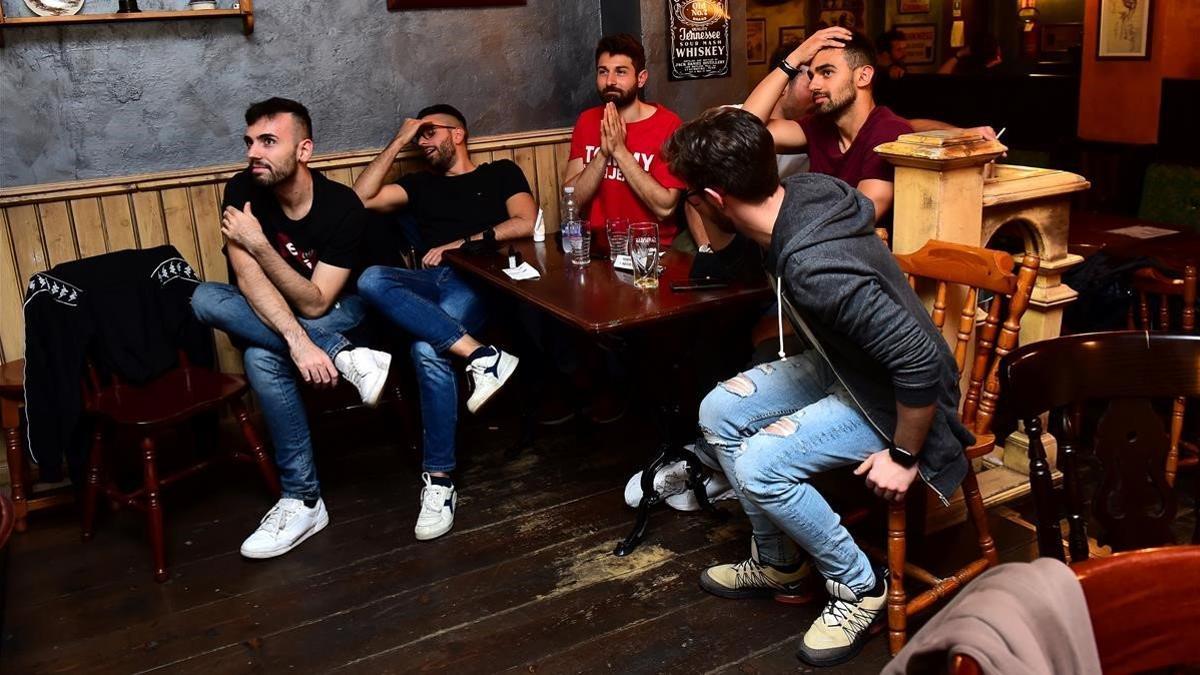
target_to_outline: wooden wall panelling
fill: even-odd
[[[504,148],[503,149],[499,149],[492,152],[492,161],[497,161],[505,159],[512,161],[513,157],[513,149]]]
[[[478,165],[492,161],[492,153],[489,151],[476,151],[468,153],[472,163]]]
[[[132,200],[135,224],[141,248],[151,248],[163,245],[167,243],[165,224],[159,190],[136,192],[132,194]]]
[[[110,252],[139,248],[134,230],[129,196],[125,194],[102,196],[100,200],[105,232],[107,236],[108,248]]]
[[[557,171],[554,147],[547,145],[540,145],[535,148],[534,156],[536,165],[537,182],[530,185],[535,185],[536,195],[539,205],[544,213],[545,225],[547,233],[557,232],[560,224],[559,209],[559,197],[558,192],[561,181]]]
[[[350,187],[353,185],[353,179],[351,171],[349,168],[336,168],[323,171],[323,174],[328,178],[334,181]]]
[[[522,170],[531,188],[536,194],[538,189],[536,161],[535,156],[535,152],[533,147],[521,147],[513,150],[513,160]]]
[[[168,242],[176,248],[198,271],[202,273],[201,260],[198,250],[191,204],[187,188],[175,188],[160,191]]]
[[[18,274],[22,287],[35,274],[48,268],[47,260],[38,219],[37,207],[32,205],[23,205],[10,208],[7,213],[9,226]]]
[[[49,266],[53,266],[61,263],[78,259],[80,256],[76,246],[74,229],[72,225],[70,213],[65,202],[48,202],[37,205]]]
[[[217,185],[209,183],[189,187],[188,191],[191,201],[196,237],[199,244],[199,271],[206,281],[229,282],[227,260],[222,250],[225,241],[220,231],[220,219],[222,195]],[[242,372],[243,364],[240,352],[234,348],[227,335],[223,331],[214,330],[214,338],[219,369],[225,372]]]
[[[23,355],[24,335],[22,306],[26,281],[20,278],[17,268],[6,210],[0,208],[0,318],[0,358],[5,362],[19,358]]]
[[[101,213],[99,200],[95,198],[85,198],[68,201],[78,251],[81,258],[107,253],[108,249]]]

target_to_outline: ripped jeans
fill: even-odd
[[[876,581],[871,564],[822,495],[809,482],[809,478],[832,469],[857,464],[886,445],[862,415],[825,361],[813,349],[779,361],[760,365],[716,386],[702,401],[699,418],[704,442],[696,446],[701,460],[711,468],[725,472],[751,523],[759,561],[776,566],[795,565],[801,561],[800,548],[809,555],[820,573],[859,592],[871,589]]]

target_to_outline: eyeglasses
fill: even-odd
[[[705,188],[700,188],[687,191],[684,196],[685,201],[695,206],[695,202],[693,202],[693,199],[701,197],[705,192]]]

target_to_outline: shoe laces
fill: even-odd
[[[765,567],[752,558],[749,558],[732,566],[735,573],[735,583],[738,588],[747,587],[775,587],[777,584],[768,577],[765,572]]]
[[[861,600],[850,601],[832,597],[822,613],[822,617],[827,627],[840,626],[852,639],[870,626],[874,616],[867,612],[859,612]]]
[[[290,520],[296,515],[296,511],[281,504],[276,504],[263,518],[260,523],[259,529],[275,534],[284,530]]]
[[[444,486],[432,484],[431,479],[427,473],[422,477],[425,482],[425,486],[422,490],[421,498],[422,506],[422,511],[428,511],[439,512],[445,505],[445,501],[450,488]]]

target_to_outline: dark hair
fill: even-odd
[[[846,62],[852,69],[867,65],[874,66],[876,62],[876,52],[872,43],[866,36],[858,32],[853,32],[850,40],[845,42],[842,49]],[[820,51],[836,48],[828,47]]]
[[[598,61],[601,55],[605,53],[612,55],[626,55],[632,60],[635,70],[639,73],[646,69],[646,58],[644,48],[638,39],[629,33],[618,33],[602,37],[597,44],[595,52],[595,60]]]
[[[890,53],[894,43],[898,41],[906,41],[906,35],[898,28],[894,28],[880,35],[876,42],[876,48],[878,53]]]
[[[311,116],[306,107],[297,101],[279,97],[273,97],[266,100],[252,104],[245,112],[245,121],[248,126],[265,117],[272,117],[279,114],[286,113],[293,115],[301,124],[304,134],[302,138],[313,139]]]
[[[671,172],[679,177],[693,189],[711,188],[750,203],[760,203],[773,194],[780,184],[773,139],[763,123],[754,115],[746,111],[730,107],[708,109],[697,118],[680,126],[667,141],[664,150]]]
[[[422,118],[428,115],[437,114],[442,114],[450,116],[454,118],[461,124],[464,134],[468,133],[466,118],[458,109],[448,104],[440,103],[425,107],[417,113],[417,118]]]
[[[772,53],[768,62],[768,72],[774,71],[800,44],[798,41],[793,40],[780,44]]]

